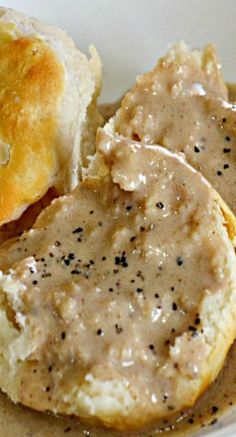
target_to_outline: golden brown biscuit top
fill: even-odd
[[[1,40],[0,47],[0,175],[0,225],[18,217],[28,204],[35,202],[45,193],[55,178],[58,166],[56,151],[59,142],[57,124],[57,116],[58,104],[63,92],[64,73],[62,65],[48,45],[43,41],[35,37],[30,38],[20,37],[14,40],[4,36]]]

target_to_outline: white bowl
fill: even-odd
[[[230,0],[108,0],[20,0],[2,0],[1,5],[14,8],[40,19],[45,22],[56,25],[68,31],[82,50],[87,51],[89,45],[92,41],[97,47],[104,63],[104,87],[101,101],[106,102],[112,102],[121,96],[134,81],[136,75],[152,67],[159,56],[165,52],[169,44],[181,40],[193,47],[201,46],[208,42],[215,43],[223,63],[223,71],[227,81],[236,82],[236,58],[235,54],[236,42],[236,0]],[[231,412],[214,427],[204,429],[197,433],[197,436],[236,437],[236,413]],[[10,434],[5,437],[12,437],[13,429],[10,422],[8,428]]]

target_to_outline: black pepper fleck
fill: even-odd
[[[180,256],[179,255],[176,259],[176,262],[178,266],[184,265],[183,264],[183,258]]]
[[[73,234],[79,233],[83,232],[83,228],[81,227],[76,228],[74,231],[73,229]]]
[[[156,207],[159,209],[163,209],[164,208],[164,204],[160,201],[156,203]]]
[[[100,336],[101,336],[103,332],[102,329],[98,329],[97,331],[97,335]]]
[[[51,273],[45,273],[40,276],[43,278],[51,277],[52,276]]]
[[[122,327],[117,324],[115,324],[115,329],[117,334],[118,334],[122,333],[123,329]]]
[[[220,171],[217,171],[217,175],[220,176],[222,175],[222,171],[218,170]]]
[[[200,151],[200,149],[196,146],[194,146],[194,151],[195,153],[199,153]]]
[[[231,152],[231,148],[224,148],[223,151],[225,154],[230,153]]]
[[[189,331],[195,332],[196,331],[197,331],[196,327],[192,326],[190,326],[188,327]]]
[[[77,275],[81,274],[81,271],[79,270],[74,269],[72,270],[71,271],[72,276],[73,275]]]
[[[231,140],[231,138],[227,135],[225,138],[226,141],[230,142]]]
[[[61,334],[61,338],[63,341],[66,337],[66,333],[63,331]]]
[[[128,267],[128,265],[126,257],[124,254],[124,252],[121,257],[117,256],[115,258],[115,265],[120,265],[125,268],[126,267]]]
[[[172,306],[173,311],[176,311],[178,308],[176,303],[174,302],[173,301]]]
[[[145,279],[143,274],[141,270],[139,270],[138,272],[137,270],[136,276],[139,277],[144,281],[144,279]]]

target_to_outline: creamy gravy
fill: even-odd
[[[188,162],[203,174],[220,194],[235,214],[236,211],[236,105],[228,101],[228,93],[223,81],[214,49],[210,45],[203,53],[202,65],[195,55],[180,46],[173,55],[172,52],[162,59],[152,71],[139,77],[135,86],[126,95],[123,100],[115,122],[115,128],[118,133],[130,138],[149,144],[159,144],[175,152],[179,151],[184,153]],[[204,67],[205,58],[209,64]]]
[[[26,369],[19,395],[22,402],[37,409],[64,409],[62,394],[68,391],[75,380],[82,380],[88,369],[96,377],[106,376],[118,378],[123,377],[128,378],[139,401],[137,408],[138,414],[156,414],[157,408],[161,415],[177,410],[181,401],[176,392],[180,372],[191,380],[198,377],[206,351],[201,339],[201,322],[198,311],[202,297],[206,289],[213,293],[227,285],[220,258],[225,256],[229,249],[222,239],[216,226],[214,211],[217,207],[214,194],[209,186],[199,174],[159,148],[129,144],[125,141],[110,142],[105,138],[100,146],[106,161],[111,168],[114,185],[109,179],[94,180],[89,178],[71,195],[59,200],[39,218],[34,229],[14,243],[0,249],[0,268],[5,271],[14,264],[15,277],[27,286],[27,294],[22,295],[27,316],[33,329],[37,348],[31,355]],[[169,353],[176,340],[184,331],[188,334],[183,340],[180,357],[172,350],[171,355],[174,362],[170,361]],[[162,370],[163,362],[171,364],[167,378]],[[169,426],[168,422],[160,425],[160,429]],[[145,391],[142,385],[145,377]]]
[[[156,424],[155,428],[141,433],[120,433],[109,430],[89,427],[82,424],[75,418],[55,416],[38,412],[19,405],[14,405],[4,394],[0,393],[0,425],[1,437],[87,437],[122,437],[125,435],[135,437],[170,436],[177,437],[190,435],[200,427],[218,429],[218,417],[230,410],[236,403],[236,392],[235,388],[236,374],[236,368],[235,364],[236,356],[236,343],[231,349],[224,368],[215,383],[208,389],[204,395],[191,410],[185,410],[183,415],[178,415],[166,423],[160,422]],[[215,413],[215,407],[219,409]]]
[[[235,384],[236,378],[236,368],[235,364],[236,356],[236,343],[231,349],[224,367],[215,383],[209,388],[193,409],[185,411],[183,415],[176,415],[171,422],[165,423],[157,423],[155,429],[146,433],[142,432],[142,436],[165,435],[179,435],[192,433],[194,429],[200,426],[206,426],[215,421],[218,416],[229,409],[231,405],[236,403],[236,388]],[[5,394],[0,394],[0,423],[1,437],[28,437],[32,436],[37,437],[67,436],[76,437],[88,436],[95,437],[122,436],[123,434],[102,429],[93,429],[89,427],[85,427],[79,423],[77,419],[70,418],[56,417],[34,411],[19,405],[15,405],[6,398]],[[140,437],[139,433],[132,433],[132,436],[136,435]],[[236,86],[235,88],[232,95],[236,95]],[[164,428],[166,432],[162,433]]]

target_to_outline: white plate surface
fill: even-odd
[[[201,46],[208,42],[215,43],[223,63],[223,69],[226,81],[236,82],[236,0],[19,0],[2,0],[1,5],[17,9],[50,24],[54,24],[66,30],[75,40],[79,48],[86,52],[91,41],[97,46],[104,65],[104,87],[102,95],[102,102],[111,102],[120,97],[134,81],[136,75],[152,67],[159,56],[165,52],[169,44],[177,41],[183,40],[193,47]],[[218,426],[218,430],[212,428],[198,433],[197,436],[236,437],[236,414],[230,413]]]

